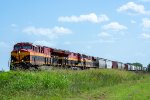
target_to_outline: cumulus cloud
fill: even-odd
[[[67,28],[61,27],[47,28],[37,28],[33,26],[30,26],[25,28],[24,27],[23,32],[29,34],[40,35],[48,37],[53,39],[54,38],[58,37],[59,36],[67,35],[72,33],[72,31]]]
[[[145,18],[141,21],[143,21],[142,24],[143,28],[146,29],[150,29],[150,19],[146,18]]]
[[[120,31],[128,29],[127,28],[127,27],[118,23],[119,22],[112,22],[108,24],[103,26],[103,29],[108,30]]]
[[[114,39],[112,35],[106,32],[102,32],[97,35],[99,38],[101,43],[102,42],[110,42],[108,43],[113,42],[114,42]]]
[[[128,3],[123,5],[119,8],[116,10],[119,12],[128,12],[130,14],[150,14],[150,11],[146,11],[144,6],[140,4],[137,4],[133,2],[128,2]]]
[[[109,19],[106,15],[102,14],[103,15],[98,16],[94,13],[89,13],[91,14],[77,16],[62,16],[58,18],[58,21],[63,22],[86,22],[99,23],[106,21],[110,20]]]
[[[141,36],[143,39],[150,39],[150,34],[146,33],[142,33]]]
[[[13,23],[14,24],[10,24],[11,27],[10,28],[11,31],[15,33],[19,31],[19,29],[18,25]]]
[[[11,24],[11,27],[17,27],[17,25],[15,24]]]
[[[150,19],[146,18],[145,17],[142,21],[143,32],[140,37],[144,39],[149,39],[150,41],[150,32],[149,34],[150,30]]]
[[[33,44],[45,46],[52,47],[56,46],[54,45],[56,44],[51,41],[48,41],[43,40],[39,41],[34,41],[34,43]]]
[[[119,24],[121,23],[115,22],[111,22],[107,24],[102,27],[102,32],[101,32],[96,36],[98,36],[101,43],[105,43],[103,42],[108,43],[112,43],[116,41],[116,39],[119,39],[118,35],[119,36],[125,35],[124,34],[124,30],[128,29],[127,28],[126,26]]]
[[[104,37],[102,38],[108,37],[112,37],[112,35],[108,33],[104,32],[102,32],[97,35],[100,37]]]

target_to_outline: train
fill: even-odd
[[[73,52],[66,50],[58,49],[45,46],[37,45],[34,44],[29,42],[21,42],[15,44],[12,51],[11,52],[10,70],[24,69],[25,70],[31,69],[38,70],[42,68],[42,66],[46,66],[47,68],[51,66],[57,67],[60,68],[64,68],[79,69],[83,70],[84,69],[94,68],[105,69],[116,69],[132,71],[142,70],[142,67],[131,65],[133,64],[127,63],[123,63],[118,61],[114,61],[98,57],[91,56],[84,54]]]

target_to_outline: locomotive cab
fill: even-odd
[[[33,43],[24,42],[23,43],[19,43],[15,44],[12,52],[11,53],[11,64],[10,68],[11,70],[20,69],[39,69],[40,66],[46,66],[44,65],[48,66],[46,65],[50,66],[51,64],[51,54],[52,48],[49,48],[44,46],[36,45],[31,44]]]
[[[20,68],[24,65],[24,68],[28,68],[28,66],[30,63],[30,52],[31,52],[33,47],[31,43],[19,43],[15,44],[12,52],[11,53],[11,68],[9,69],[16,69],[17,67]]]

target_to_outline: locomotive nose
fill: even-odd
[[[15,63],[23,62],[26,61],[26,58],[28,61],[27,57],[29,54],[29,52],[28,51],[24,49],[21,49],[17,51],[13,51],[11,54],[12,58],[11,56],[11,61]]]

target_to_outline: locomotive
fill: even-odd
[[[25,69],[39,69],[43,66],[47,66],[48,67],[52,66],[64,68],[84,69],[95,68],[103,68],[114,69],[133,70],[142,70],[141,67],[135,67],[135,66],[128,63],[129,64],[125,64],[121,62],[116,61],[112,61],[107,59],[91,56],[83,54],[72,52],[65,50],[53,48],[47,47],[48,46],[35,45],[32,43],[26,42],[22,42],[14,45],[14,47],[11,53],[11,59],[10,70]]]

